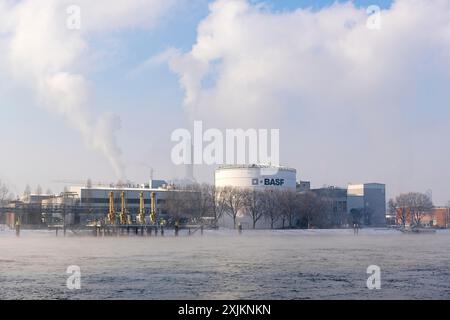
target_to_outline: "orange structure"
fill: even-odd
[[[428,213],[424,214],[421,220],[421,224],[425,226],[435,227],[442,228],[450,228],[450,207],[435,207]],[[405,226],[409,226],[413,225],[412,218],[410,212],[411,211],[407,208],[402,209],[398,208],[396,216],[396,224],[401,225],[405,224]]]
[[[448,207],[435,207],[432,212],[433,217],[435,226],[445,228],[449,228],[450,226],[450,208]]]

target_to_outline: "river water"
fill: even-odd
[[[202,237],[198,234],[189,237],[184,232],[176,239],[169,230],[164,237],[143,237],[133,236],[96,238],[88,236],[83,237],[71,235],[56,238],[54,233],[45,231],[22,231],[21,238],[16,238],[13,232],[8,230],[0,231],[0,299],[424,299],[450,299],[450,231],[440,231],[434,234],[405,235],[392,230],[364,229],[356,237],[351,230],[244,231],[240,236],[233,230],[206,231]],[[381,271],[381,290],[368,290],[366,283],[368,277],[367,268],[371,265],[378,265]],[[78,266],[81,271],[81,290],[69,290],[65,284],[69,276],[66,272],[70,265]]]

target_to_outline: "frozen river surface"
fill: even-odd
[[[177,238],[172,236],[145,238],[138,237],[102,238],[70,236],[56,238],[52,232],[24,231],[18,240],[11,231],[0,231],[0,299],[423,299],[450,299],[450,231],[441,231],[435,234],[407,235],[388,230],[375,230],[365,229],[356,237],[351,230],[272,231],[245,231],[240,237],[233,231],[207,231],[203,237],[197,235],[189,237],[184,233]],[[81,268],[81,290],[70,290],[66,287],[67,269],[71,264]],[[369,276],[366,272],[369,265],[378,265],[381,269],[381,290],[369,290],[365,284]]]

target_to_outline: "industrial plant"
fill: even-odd
[[[148,184],[136,185],[129,184],[123,185],[97,186],[71,186],[59,195],[47,194],[34,194],[24,195],[22,199],[10,202],[7,206],[2,208],[2,222],[14,228],[18,223],[23,227],[49,227],[57,230],[69,228],[73,231],[77,229],[92,228],[96,233],[99,229],[116,232],[115,227],[126,227],[128,232],[133,228],[141,232],[161,231],[164,226],[173,226],[175,223],[174,218],[181,221],[184,217],[173,214],[169,214],[167,202],[177,202],[187,204],[196,201],[196,193],[188,190],[178,190],[172,185],[168,185],[165,181],[151,180]]]
[[[12,228],[49,228],[59,230],[77,232],[81,230],[91,230],[94,234],[123,232],[140,234],[163,233],[165,228],[189,229],[189,233],[206,228],[251,228],[260,229],[295,228],[345,228],[357,224],[362,226],[381,227],[398,224],[397,212],[387,212],[385,185],[380,183],[349,184],[346,188],[328,186],[314,189],[309,181],[297,181],[297,170],[287,166],[255,165],[228,165],[217,167],[213,186],[197,184],[193,182],[180,184],[163,180],[151,180],[147,183],[141,184],[93,185],[89,183],[83,186],[68,186],[61,194],[26,194],[21,198],[0,207],[0,224],[5,224]],[[439,218],[424,218],[421,222],[431,226],[447,227],[449,218],[448,210],[437,210]],[[305,204],[313,208],[305,208]]]

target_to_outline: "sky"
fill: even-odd
[[[448,84],[450,76],[450,2],[446,0],[349,1],[241,0],[118,0],[114,1],[62,0],[0,0],[0,180],[7,182],[14,193],[21,194],[27,184],[35,188],[38,184],[55,192],[61,191],[65,184],[85,181],[89,178],[96,183],[109,183],[123,178],[138,182],[148,181],[152,167],[154,178],[168,180],[184,177],[185,169],[172,163],[170,155],[174,143],[169,138],[176,128],[191,128],[194,120],[202,120],[207,128],[280,128],[280,159],[282,164],[296,168],[298,180],[310,180],[314,188],[329,185],[345,186],[349,183],[374,182],[386,183],[389,198],[403,192],[432,190],[434,203],[444,205],[450,199],[449,172],[450,154],[447,141],[450,116]],[[381,9],[381,25],[378,31],[366,27],[368,5],[378,5]],[[214,166],[195,166],[195,178],[201,182],[213,182]],[[71,4],[80,7],[80,29],[71,29],[66,26]]]

